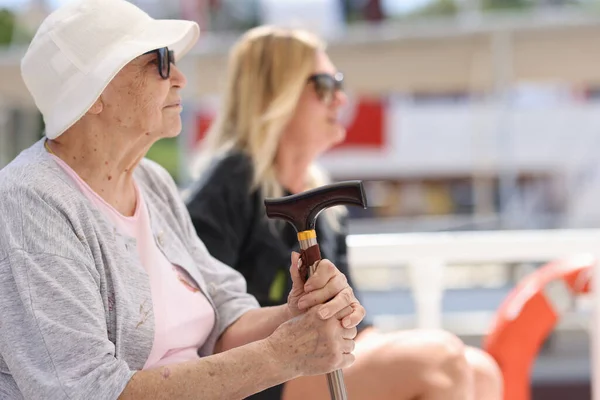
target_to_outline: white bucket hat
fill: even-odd
[[[146,52],[166,46],[175,53],[175,58],[179,59],[193,47],[199,36],[199,27],[195,22],[179,20],[156,20],[126,0],[79,0],[61,7],[46,18],[38,30],[21,62],[21,72],[25,83],[44,119],[46,136],[51,139],[56,138],[77,121],[88,111],[114,76],[129,62]]]

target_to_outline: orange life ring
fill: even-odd
[[[586,293],[590,290],[590,278],[595,258],[585,255],[552,262],[543,266],[520,281],[503,302],[496,314],[491,328],[483,343],[483,348],[498,362],[504,378],[504,399],[509,400],[529,400],[531,396],[530,382],[531,370],[540,348],[559,320],[562,314],[571,306],[574,295]]]

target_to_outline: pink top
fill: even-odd
[[[170,263],[156,244],[151,228],[149,216],[143,196],[136,183],[137,202],[134,215],[130,217],[122,215],[95,192],[61,159],[52,155],[57,162],[75,182],[86,196],[115,226],[122,234],[136,239],[138,255],[149,277],[153,304],[155,323],[155,332],[152,350],[143,369],[149,369],[170,364],[180,363],[198,358],[197,351],[203,344],[209,335],[215,323],[214,310],[195,282],[184,269]]]

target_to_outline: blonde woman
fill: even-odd
[[[325,182],[313,164],[318,156],[345,138],[345,131],[338,119],[339,108],[347,101],[342,89],[343,77],[326,54],[324,44],[316,37],[304,31],[264,26],[248,31],[231,50],[227,85],[222,110],[209,132],[201,156],[200,179],[188,192],[186,202],[197,232],[215,257],[241,272],[246,278],[249,292],[264,306],[284,304],[292,286],[285,273],[289,260],[289,251],[295,248],[297,241],[292,227],[275,224],[264,215],[263,198],[301,192]],[[391,399],[498,400],[502,394],[500,371],[492,359],[481,351],[467,347],[456,337],[444,331],[411,331],[381,334],[364,322],[359,328],[355,364],[345,370],[346,383],[351,399]],[[323,255],[337,264],[353,287],[346,262],[345,213],[337,211],[319,219],[317,228]],[[328,399],[325,377],[302,377],[252,397],[256,399]]]

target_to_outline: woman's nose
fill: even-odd
[[[172,64],[171,67],[170,79],[173,86],[177,86],[181,88],[185,87],[187,83],[187,79],[183,73],[181,71],[176,65]]]
[[[345,105],[347,103],[348,99],[347,95],[346,94],[343,90],[336,90],[333,105],[337,107],[341,107]]]

